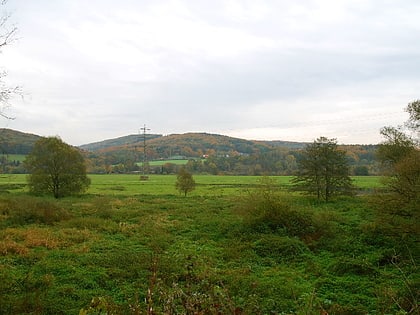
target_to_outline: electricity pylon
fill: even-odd
[[[146,131],[150,130],[152,129],[146,128],[146,124],[144,124],[144,126],[139,130],[143,131],[143,163],[142,167],[143,175],[143,179],[146,179],[146,165],[147,161],[146,146]]]

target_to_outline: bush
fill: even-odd
[[[311,243],[319,239],[326,233],[330,233],[330,226],[328,222],[325,222],[325,216],[316,215],[312,210],[305,210],[295,209],[292,204],[289,197],[276,191],[272,181],[266,178],[262,180],[260,188],[254,191],[250,192],[238,202],[238,210],[244,219],[244,224],[254,231],[265,233],[277,233],[286,236],[297,237],[303,240],[307,243]]]
[[[69,213],[58,205],[58,203],[43,199],[33,197],[24,196],[13,198],[0,200],[0,204],[2,204],[3,214],[12,224],[18,224],[20,225],[36,223],[43,224],[47,224],[51,225],[62,220],[66,220],[70,217]]]

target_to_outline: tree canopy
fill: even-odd
[[[325,137],[320,137],[311,144],[307,145],[305,149],[301,152],[301,156],[297,161],[299,170],[297,176],[294,177],[292,181],[294,189],[304,191],[309,194],[316,195],[318,200],[322,200],[329,201],[335,195],[352,194],[352,183],[345,151],[339,150],[335,139],[329,139]]]
[[[35,143],[33,150],[27,157],[25,161],[25,166],[30,174],[28,177],[28,184],[31,192],[38,194],[51,194],[56,198],[83,192],[90,186],[90,180],[86,174],[86,167],[83,156],[77,149],[65,143],[61,139],[54,137],[42,138]]]

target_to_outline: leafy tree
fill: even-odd
[[[333,195],[352,194],[352,181],[349,175],[349,168],[345,151],[339,150],[335,139],[329,139],[325,137],[320,137],[311,144],[306,146],[297,162],[298,164],[298,175],[292,179],[294,189],[298,190],[305,191],[309,194],[313,194],[317,196],[318,200],[322,200],[329,201]]]
[[[65,143],[60,139],[56,137],[42,138],[36,142],[32,151],[27,157],[25,161],[25,168],[29,171],[28,184],[31,192],[39,194],[47,194],[51,193],[56,198],[83,192],[87,189],[90,183],[90,179],[86,175],[86,167],[83,156],[78,150]]]
[[[413,139],[407,134],[403,131],[401,127],[387,127],[383,127],[380,131],[381,134],[386,140],[378,146],[377,155],[378,160],[382,163],[383,170],[387,173],[393,171],[394,166],[412,152],[415,148],[415,143]]]
[[[185,193],[184,194],[185,197],[189,191],[190,192],[194,190],[196,184],[193,178],[191,173],[188,172],[185,168],[186,167],[182,167],[179,171],[177,175],[177,180],[175,185],[177,190],[181,193]]]
[[[377,156],[381,163],[387,176],[386,183],[390,190],[408,201],[418,198],[420,181],[420,161],[419,143],[420,121],[420,101],[418,100],[407,105],[406,110],[410,115],[409,119],[405,124],[410,130],[414,132],[414,137],[404,131],[402,127],[385,127],[381,129],[381,134],[387,139],[378,147]]]
[[[420,151],[418,146],[419,142],[418,136],[420,128],[420,101],[416,101],[409,104],[406,109],[410,116],[406,125],[410,130],[414,132],[414,138],[401,127],[385,127],[381,129],[381,133],[386,139],[379,147],[377,153],[377,157],[382,164],[385,176],[383,182],[387,188],[386,192],[375,196],[373,203],[377,211],[377,219],[382,227],[395,236],[412,235],[418,235],[420,221],[418,207],[420,203]]]
[[[417,138],[419,137],[420,127],[420,100],[416,100],[416,101],[409,103],[406,109],[406,110],[409,114],[409,119],[406,124],[408,127],[417,133]]]

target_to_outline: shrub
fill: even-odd
[[[4,199],[0,201],[3,205],[3,213],[12,224],[19,224],[19,225],[36,223],[47,224],[51,225],[62,220],[66,220],[70,217],[69,213],[55,202],[38,198],[25,196],[17,197],[16,198]]]
[[[48,249],[53,249],[60,248],[63,244],[63,243],[60,237],[53,233],[47,228],[32,227],[30,228],[21,229],[15,228],[7,228],[1,231],[0,236],[0,254],[3,255],[13,254],[24,255],[28,254],[30,248],[40,247],[44,247]]]
[[[297,237],[308,243],[311,243],[330,231],[329,223],[324,221],[324,216],[316,215],[312,210],[305,210],[295,209],[289,197],[275,190],[272,179],[267,178],[261,179],[261,186],[254,191],[248,192],[248,194],[238,202],[238,211],[243,216],[245,225],[258,232],[269,233],[275,232],[286,236]]]

